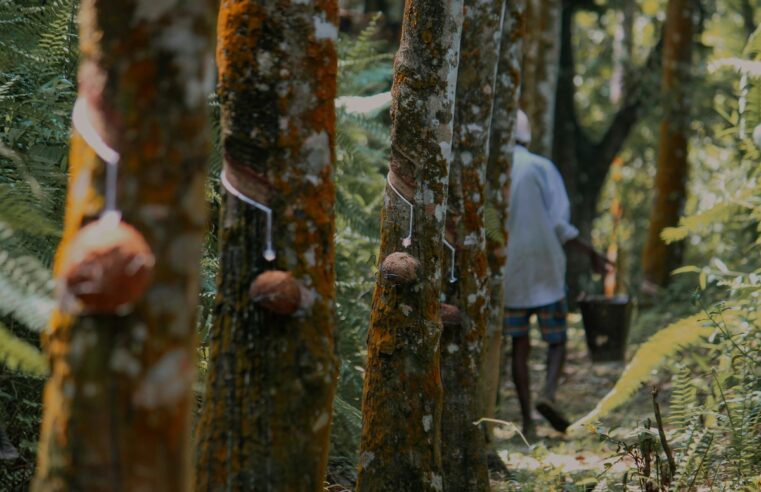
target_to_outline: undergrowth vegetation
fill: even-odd
[[[761,241],[761,183],[758,164],[761,159],[761,95],[761,31],[760,27],[750,39],[744,51],[745,59],[721,60],[715,67],[731,67],[741,74],[739,110],[730,116],[721,146],[711,150],[718,155],[725,155],[734,165],[722,167],[709,183],[707,193],[714,197],[710,204],[683,218],[678,227],[665,230],[662,237],[668,242],[693,238],[712,244],[720,241],[725,246],[711,255],[704,266],[690,265],[675,270],[674,275],[692,275],[698,285],[692,297],[698,313],[675,322],[657,333],[641,346],[611,392],[599,402],[595,409],[575,424],[577,430],[587,425],[616,447],[618,453],[632,457],[635,466],[621,483],[625,488],[630,482],[643,490],[692,490],[699,488],[726,490],[757,490],[761,485],[761,364],[761,319],[757,308],[761,297],[761,262],[758,251]],[[604,425],[592,425],[626,402],[654,371],[666,363],[675,372],[668,418],[661,416],[654,396],[654,416],[645,420],[628,438],[612,438]],[[594,490],[617,490],[612,482],[604,481]]]
[[[621,477],[602,471],[591,481],[577,486],[579,490],[761,490],[761,320],[757,311],[761,296],[761,169],[761,30],[756,30],[740,57],[716,59],[709,72],[735,81],[739,91],[715,112],[724,123],[720,134],[701,140],[701,186],[680,226],[664,232],[666,241],[685,240],[691,249],[690,264],[676,271],[675,281],[655,306],[640,310],[641,331],[634,333],[634,342],[643,342],[614,388],[588,415],[574,425],[577,432],[594,432],[615,457],[626,458],[632,469]],[[70,113],[76,94],[76,0],[56,0],[33,6],[0,0],[0,114],[0,423],[22,455],[12,466],[0,467],[0,490],[23,488],[33,472],[41,406],[41,393],[47,366],[38,344],[55,301],[50,267],[60,235],[66,179]],[[331,473],[349,484],[354,479],[361,422],[360,406],[371,295],[376,276],[379,226],[390,144],[387,104],[391,80],[391,47],[377,39],[378,18],[359,35],[339,38],[339,84],[336,181],[337,350],[341,360],[339,384],[335,400],[331,448]],[[207,196],[211,210],[202,273],[198,328],[200,344],[198,395],[202,399],[206,350],[216,290],[217,261],[216,222],[218,216],[220,155],[217,151],[212,158]],[[655,398],[652,413],[623,435],[605,425],[606,418],[626,405],[656,371],[672,371],[671,400],[660,409]],[[549,468],[545,473],[532,477],[517,475],[499,486],[499,490],[569,490],[563,474]],[[639,248],[637,234],[646,218],[645,197],[633,201],[630,222],[622,237],[632,239],[627,249],[630,278],[638,275],[633,249]],[[626,200],[649,174],[635,165],[611,181]],[[634,156],[642,140],[655,141],[645,125],[626,152]],[[598,222],[597,243],[611,231],[604,218]],[[212,108],[218,108],[214,95],[209,95]],[[487,217],[489,229],[500,227]],[[629,160],[647,162],[648,155]]]

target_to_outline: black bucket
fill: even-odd
[[[578,301],[582,315],[587,344],[593,362],[625,361],[625,354],[632,310],[632,301],[630,297],[625,295],[620,295],[612,297],[607,297],[600,295],[586,295]]]

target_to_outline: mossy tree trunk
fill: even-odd
[[[504,1],[484,3],[477,0],[466,0],[461,45],[461,60],[458,72],[453,149],[454,154],[450,173],[448,231],[451,242],[455,246],[458,281],[449,286],[447,303],[459,308],[460,323],[447,323],[443,329],[441,362],[444,393],[444,408],[442,420],[442,460],[445,477],[445,489],[451,491],[476,491],[489,489],[489,484],[483,431],[473,424],[480,416],[478,391],[484,338],[486,333],[489,302],[489,277],[484,224],[484,208],[486,201],[486,170],[489,153],[488,147],[504,8]]]
[[[441,334],[440,301],[443,261],[447,257],[442,250],[449,173],[463,3],[459,0],[409,0],[406,7],[400,47],[395,60],[392,94],[392,144],[390,168],[381,225],[381,270],[373,297],[373,309],[368,340],[368,358],[363,395],[363,423],[358,491],[441,491],[443,479],[441,465],[441,426],[442,394],[439,345]],[[407,272],[398,271],[404,264],[394,262],[400,252],[408,254],[413,268]],[[405,201],[412,203],[412,211]]]
[[[487,327],[484,345],[479,394],[481,398],[479,416],[494,418],[500,380],[502,345],[502,331],[504,303],[504,269],[507,258],[507,216],[509,199],[510,175],[514,144],[513,134],[518,106],[521,77],[522,48],[525,25],[525,0],[506,1],[497,76],[495,87],[496,91],[492,116],[486,177],[487,182],[486,189],[488,217],[486,241],[487,255],[489,266],[489,306]],[[487,431],[485,439],[490,440],[491,436]],[[489,430],[493,427],[487,424],[485,428]]]
[[[524,80],[521,95],[521,107],[527,115],[532,127],[532,141],[530,147],[532,151],[544,156],[550,156],[553,148],[555,106],[559,67],[561,38],[561,12],[563,0],[526,0],[526,35],[524,44],[523,75]]]
[[[645,280],[659,286],[666,286],[670,277],[670,271],[680,265],[683,245],[679,243],[666,245],[660,236],[664,228],[676,226],[682,213],[685,199],[688,169],[688,133],[690,123],[689,98],[689,87],[694,26],[695,1],[691,0],[669,0],[664,33],[663,74],[661,84],[661,92],[664,110],[660,128],[657,169],[655,181],[655,195],[643,257],[643,272]]]
[[[237,192],[272,209],[272,239],[276,259],[265,260],[267,236],[266,213],[228,192],[224,193],[219,226],[220,262],[216,315],[211,335],[205,398],[198,431],[197,490],[322,491],[326,468],[329,435],[338,364],[334,349],[335,276],[334,269],[334,213],[335,191],[333,177],[335,121],[337,6],[336,0],[310,0],[297,2],[222,0],[218,20],[217,62],[225,177]],[[290,291],[287,283],[269,282],[254,303],[248,289],[266,270],[288,271],[296,283]]]
[[[200,253],[206,224],[205,189],[208,143],[207,90],[211,88],[211,2],[158,2],[83,0],[80,12],[80,40],[79,97],[87,107],[87,118],[104,145],[119,153],[118,199],[123,219],[145,238],[156,260],[150,285],[129,311],[118,314],[85,314],[64,295],[44,340],[51,364],[51,376],[44,393],[44,412],[33,491],[188,490],[192,481],[190,424],[195,370],[195,306],[197,301]],[[104,164],[84,136],[75,130],[71,141],[69,183],[64,232],[54,267],[63,294],[64,267],[80,252],[70,246],[82,227],[96,219],[103,208]],[[100,273],[111,275],[108,263]]]

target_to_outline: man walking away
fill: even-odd
[[[504,330],[512,339],[512,374],[518,395],[522,414],[524,435],[531,436],[536,433],[532,417],[528,361],[530,352],[529,323],[532,314],[537,316],[543,340],[548,343],[546,383],[536,403],[536,409],[557,431],[564,432],[570,423],[556,407],[555,395],[566,357],[567,326],[566,321],[567,310],[565,281],[566,261],[564,246],[578,247],[590,255],[596,271],[603,273],[607,259],[578,237],[579,232],[570,222],[570,204],[562,178],[555,166],[550,160],[530,152],[526,148],[531,140],[530,124],[524,112],[519,110],[516,128],[516,145],[513,163],[509,207],[508,232],[508,259],[506,271]]]

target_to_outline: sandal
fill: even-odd
[[[538,401],[535,406],[536,410],[546,419],[547,419],[552,427],[559,432],[565,433],[570,424],[570,423],[557,409],[552,402],[543,399]]]

